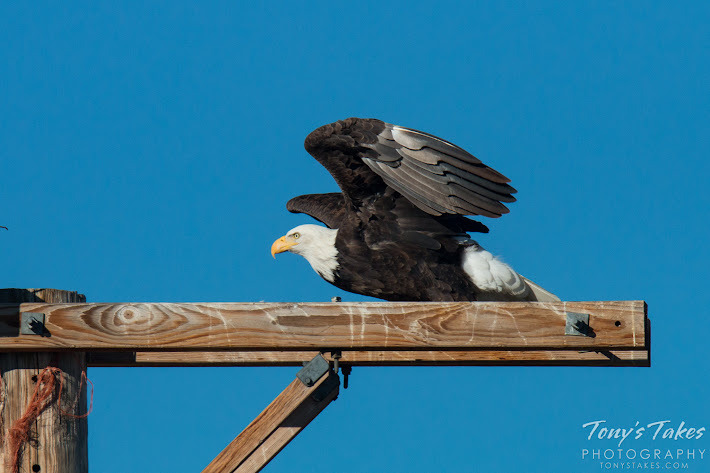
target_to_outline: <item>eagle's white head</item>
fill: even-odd
[[[319,275],[329,282],[333,282],[338,265],[337,258],[338,252],[335,246],[335,241],[338,229],[330,229],[319,225],[305,224],[293,228],[285,235],[275,241],[271,248],[272,256],[287,251],[303,256]]]

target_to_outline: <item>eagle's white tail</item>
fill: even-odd
[[[560,301],[560,298],[554,294],[550,292],[523,276],[521,276],[522,278],[531,290],[535,297],[535,301],[546,302],[551,302]]]
[[[519,274],[508,265],[504,263],[477,244],[464,249],[462,267],[465,272],[480,291],[477,295],[477,300],[482,301],[538,301],[543,302],[560,301],[558,297],[540,286]]]

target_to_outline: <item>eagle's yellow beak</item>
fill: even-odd
[[[294,241],[287,241],[286,236],[282,236],[282,237],[276,240],[272,245],[271,249],[271,253],[274,258],[276,254],[281,253],[287,251],[298,243]]]

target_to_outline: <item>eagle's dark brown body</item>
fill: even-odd
[[[475,300],[477,289],[461,268],[463,246],[441,233],[436,239],[443,244],[437,250],[417,242],[415,238],[405,236],[394,211],[375,210],[376,218],[371,221],[365,212],[353,211],[351,218],[343,219],[336,238],[339,265],[334,284],[344,290],[392,301],[456,301]],[[410,206],[402,205],[405,200],[396,192],[389,190],[373,199],[368,199],[363,205],[368,208],[388,207],[399,203],[411,213],[422,212]]]

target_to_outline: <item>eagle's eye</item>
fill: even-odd
[[[294,239],[299,239],[300,237],[300,233],[294,233],[293,236]]]

